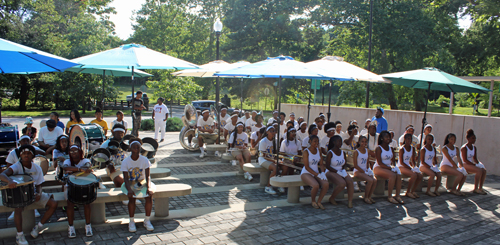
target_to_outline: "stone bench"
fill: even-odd
[[[233,160],[235,160],[237,159],[233,157],[231,153],[223,153],[221,159],[221,163],[229,163]]]
[[[270,180],[271,186],[278,187],[288,188],[287,201],[290,203],[297,203],[299,202],[300,192],[300,186],[307,186],[307,184],[301,180],[301,179],[300,175],[290,175],[286,176],[272,177]],[[336,198],[343,198],[346,192],[344,189],[343,191],[338,194]],[[353,174],[348,172],[353,180],[353,182],[356,181],[362,181],[357,178],[351,176]],[[334,186],[335,188],[335,183]]]
[[[191,194],[192,188],[190,185],[184,184],[160,184],[156,186],[156,191],[153,197],[155,206],[154,215],[157,217],[165,217],[169,215],[169,197],[182,196]],[[92,224],[101,224],[106,222],[106,218],[105,203],[123,201],[128,200],[128,196],[123,194],[120,188],[112,188],[108,189],[99,189],[98,191],[96,200],[91,204],[91,208],[92,212],[91,219]],[[23,232],[30,232],[31,228],[35,225],[35,220],[34,209],[44,209],[46,208],[39,205],[32,205],[25,207],[23,213]],[[56,193],[51,193],[58,204],[58,207],[62,207],[67,205],[67,201],[65,200],[63,192],[58,192]],[[5,207],[0,203],[0,212],[10,212],[14,211],[14,208]]]
[[[167,168],[150,168],[150,173],[151,179],[161,178],[165,177],[169,177],[171,174],[171,170]],[[55,179],[55,173],[52,174],[48,174],[44,176],[44,178],[45,182],[41,185],[45,187],[52,186],[60,186],[61,184],[60,182]],[[101,170],[97,170],[93,173],[98,177],[100,177],[102,181],[106,182],[108,181],[112,181],[106,173],[106,169],[99,169]]]
[[[206,151],[209,152],[214,152],[219,151],[221,153],[226,152],[226,151],[228,148],[227,144],[207,144],[205,147]]]
[[[257,163],[245,163],[243,166],[243,170],[250,173],[260,173],[260,186],[264,187],[267,186],[269,180],[270,172],[269,170],[263,167],[262,167]]]

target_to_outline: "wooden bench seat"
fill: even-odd
[[[155,208],[154,213],[156,217],[165,217],[169,215],[169,197],[182,196],[191,194],[192,188],[190,185],[184,184],[160,184],[156,186],[156,191],[153,197],[154,199]],[[91,219],[92,224],[101,224],[106,222],[106,218],[105,203],[123,201],[128,200],[128,196],[124,195],[120,188],[112,188],[108,189],[98,189],[97,198],[91,205],[92,212]],[[35,224],[34,209],[45,209],[39,205],[28,205],[23,212],[23,231],[28,232]],[[64,192],[58,192],[56,193],[50,193],[58,203],[58,207],[66,206],[67,203],[64,197]],[[12,208],[6,207],[0,204],[0,212],[11,212],[15,210]]]

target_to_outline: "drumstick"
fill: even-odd
[[[84,174],[86,172],[84,171],[82,172],[81,172],[77,174],[75,174],[75,177],[77,177]],[[96,168],[99,166],[95,165],[97,166],[93,166],[88,169],[92,169],[91,170]]]

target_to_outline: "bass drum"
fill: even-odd
[[[184,126],[181,131],[179,135],[179,141],[182,147],[187,150],[190,151],[198,151],[199,149],[198,140],[196,136],[196,132],[194,128],[192,128]],[[191,144],[189,144],[189,139],[191,136]]]
[[[88,154],[92,154],[93,150],[90,150],[94,147],[91,145],[99,145],[103,143],[105,139],[104,133],[101,127],[95,124],[83,124],[79,125],[73,125],[70,129],[70,136],[69,134],[70,142],[70,146],[74,144],[79,145],[82,149],[86,158]]]

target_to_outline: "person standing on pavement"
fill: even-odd
[[[384,111],[384,109],[380,107],[377,107],[377,110],[375,115],[372,119],[372,122],[375,121],[377,122],[377,128],[376,133],[380,133],[379,134],[383,131],[387,131],[388,129],[388,123],[385,117],[383,117]]]
[[[137,137],[139,137],[139,130],[141,126],[142,112],[142,110],[146,109],[145,105],[144,107],[144,102],[142,99],[142,90],[141,92],[140,90],[136,92],[136,97],[131,100],[132,111],[133,125],[132,133],[131,134]]]
[[[166,123],[166,122],[168,118],[169,111],[165,104],[163,104],[164,100],[161,96],[159,99],[158,97],[157,103],[154,107],[152,117],[154,121],[155,125],[155,134],[154,139],[157,140],[158,138],[159,130],[161,130],[161,138],[160,142],[163,142],[165,137]]]

